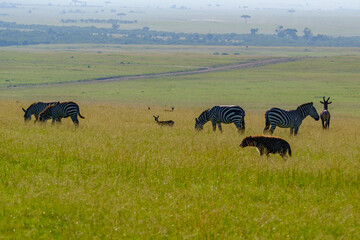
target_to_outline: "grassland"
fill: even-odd
[[[61,72],[69,75],[69,81],[77,80],[87,74],[87,68],[83,68],[77,76],[67,72],[70,66],[64,59],[70,59],[84,64],[87,60],[105,71],[88,73],[87,77],[118,74],[110,65],[119,58],[144,65],[160,66],[153,71],[168,71],[168,66],[199,66],[220,65],[275,56],[314,56],[297,61],[242,70],[186,76],[103,83],[9,88],[3,84],[0,91],[0,238],[93,238],[156,239],[160,238],[223,239],[354,239],[360,238],[360,163],[359,80],[359,49],[347,49],[348,56],[342,49],[311,49],[305,52],[300,49],[268,49],[244,50],[241,56],[213,56],[214,48],[202,48],[183,53],[161,47],[151,49],[146,47],[119,49],[109,54],[106,46],[101,47],[103,55],[89,48],[72,51],[63,46],[51,46],[56,50],[36,49],[8,49],[0,55],[7,67],[0,68],[1,78],[8,69],[23,82],[36,84],[36,78],[49,75],[49,83],[57,82]],[[216,104],[240,104],[246,111],[246,135],[261,134],[264,126],[264,112],[268,107],[275,106],[291,109],[304,102],[313,101],[319,111],[321,106],[317,96],[332,96],[330,131],[322,131],[321,123],[309,118],[304,121],[297,137],[290,137],[288,129],[276,129],[274,133],[290,142],[294,156],[284,162],[280,156],[260,158],[254,148],[240,149],[239,145],[244,135],[239,135],[233,125],[224,125],[224,133],[212,132],[209,122],[202,132],[194,132],[194,120],[204,108]],[[80,119],[80,127],[76,129],[69,119],[64,119],[62,125],[24,123],[22,108],[37,100],[76,100],[85,119]],[[152,115],[160,115],[160,120],[172,119],[176,122],[174,128],[161,128],[155,124]],[[132,64],[126,64],[123,69],[128,75],[151,72],[151,68],[131,70]],[[37,67],[35,59],[51,68]],[[234,52],[238,49],[224,48],[220,51]],[[167,112],[170,106],[175,106],[175,112]],[[29,65],[38,71],[27,71]],[[13,54],[14,61],[8,61]]]
[[[242,149],[238,147],[243,136],[238,135],[233,125],[224,126],[224,133],[213,133],[209,124],[201,134],[194,131],[194,119],[200,112],[201,108],[182,108],[170,113],[161,108],[146,109],[135,106],[112,104],[81,104],[81,113],[87,118],[80,121],[80,128],[76,129],[67,118],[61,126],[30,124],[25,124],[20,116],[20,108],[24,103],[1,101],[0,183],[0,235],[6,238],[142,238],[213,238],[310,239],[354,239],[360,236],[359,160],[360,156],[359,139],[360,124],[358,118],[334,117],[330,131],[324,133],[319,123],[307,118],[296,137],[289,137],[287,130],[277,129],[275,134],[288,140],[293,148],[293,157],[285,162],[278,156],[273,156],[268,159],[259,157],[255,149]],[[247,134],[260,134],[264,124],[262,112],[248,111],[246,119],[247,125]],[[168,119],[176,120],[174,128],[161,128],[154,123],[152,114],[159,114],[163,120]]]

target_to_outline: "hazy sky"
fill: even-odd
[[[278,8],[282,9],[286,8],[303,9],[315,9],[313,10],[321,9],[325,10],[344,9],[353,9],[360,10],[360,0],[77,0],[80,1],[86,1],[88,5],[128,6],[141,7],[159,7],[166,8],[173,5],[184,6],[195,9],[204,8],[202,9],[219,7],[232,9],[246,6],[250,8]],[[7,2],[34,3],[46,4],[50,3],[55,4],[64,4],[71,3],[75,0],[11,0]]]

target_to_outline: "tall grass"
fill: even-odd
[[[24,123],[21,109],[26,103],[1,100],[0,108],[0,236],[4,238],[133,238],[144,239],[157,238],[298,239],[355,239],[360,237],[360,202],[359,198],[360,176],[360,158],[359,119],[334,115],[329,131],[322,131],[320,123],[309,118],[304,121],[297,137],[290,137],[288,129],[276,129],[274,133],[290,142],[294,156],[285,162],[279,155],[261,158],[253,147],[242,149],[238,146],[245,135],[239,135],[234,125],[223,125],[224,133],[213,132],[209,122],[202,132],[194,132],[194,119],[204,109],[185,107],[166,113],[162,107],[153,107],[149,111],[146,107],[128,105],[79,103],[81,112],[85,119],[80,119],[80,128],[75,128],[70,119],[64,119],[62,125]],[[264,126],[263,111],[246,111],[246,135],[261,133]],[[175,120],[174,128],[160,127],[152,120],[155,113],[163,120]]]

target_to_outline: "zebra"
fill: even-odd
[[[77,115],[84,119],[84,117],[80,114],[79,105],[74,102],[70,101],[68,102],[58,102],[52,105],[47,106],[39,115],[38,120],[44,122],[49,119],[52,118],[52,123],[57,122],[61,123],[61,118],[65,118],[70,117],[75,125],[76,126],[80,125],[78,120]]]
[[[298,106],[296,110],[287,111],[277,108],[272,108],[268,110],[265,114],[266,125],[264,129],[264,133],[268,132],[271,124],[270,133],[272,135],[274,131],[277,126],[283,128],[290,128],[290,134],[298,135],[297,134],[300,126],[303,120],[309,115],[317,121],[319,120],[319,116],[316,109],[313,105],[313,102],[309,102]]]
[[[211,120],[214,132],[216,129],[216,123],[220,131],[222,132],[222,128],[221,123],[229,124],[230,123],[234,123],[240,133],[243,133],[245,130],[245,120],[244,122],[245,115],[245,111],[241,107],[234,105],[218,105],[220,106],[215,106],[202,112],[199,117],[195,119],[195,130],[202,130],[204,124]]]
[[[31,120],[31,115],[33,115],[35,116],[35,120],[34,122],[35,124],[38,120],[38,118],[39,114],[48,106],[56,103],[58,102],[51,102],[47,103],[43,102],[34,102],[36,103],[32,103],[26,110],[23,108],[22,109],[24,112],[24,121],[27,122]]]

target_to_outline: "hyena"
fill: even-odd
[[[243,148],[248,146],[252,146],[257,148],[261,156],[262,155],[266,154],[267,158],[268,157],[270,153],[272,154],[276,154],[278,153],[285,161],[285,157],[288,151],[289,156],[291,156],[291,150],[290,146],[288,142],[278,137],[262,136],[249,136],[245,137],[240,145]]]

